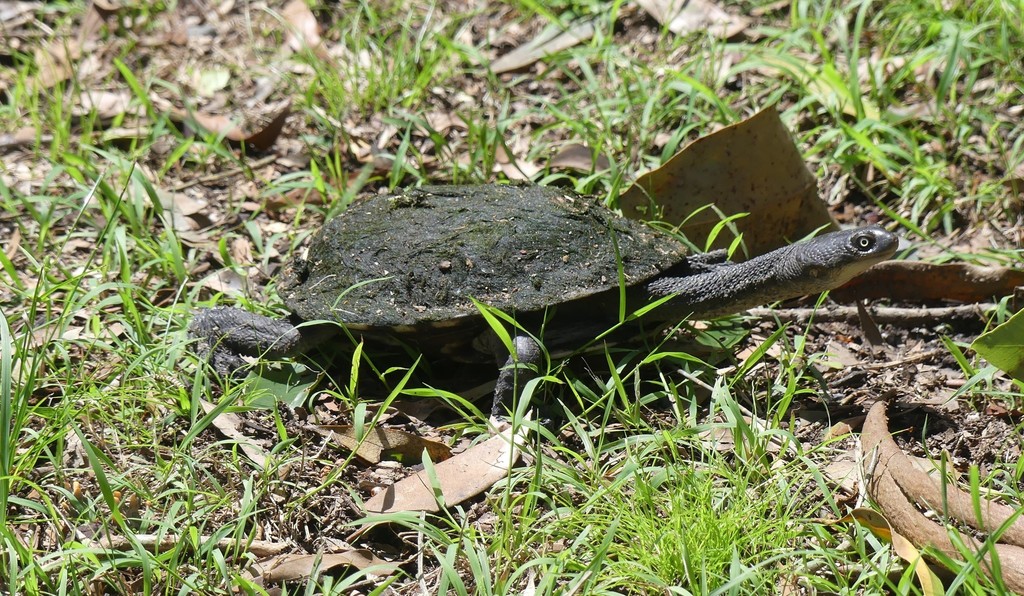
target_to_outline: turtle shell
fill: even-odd
[[[482,185],[415,188],[395,195],[379,195],[354,202],[343,214],[327,222],[312,238],[305,258],[295,258],[286,269],[278,289],[288,307],[302,320],[338,321],[353,329],[394,329],[457,325],[459,320],[480,315],[472,299],[511,313],[539,312],[547,307],[618,289],[620,261],[627,286],[637,285],[686,260],[683,244],[634,220],[620,217],[592,198],[561,189],[539,186]]]

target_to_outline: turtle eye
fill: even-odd
[[[855,237],[853,242],[856,249],[863,252],[867,252],[873,248],[875,244],[875,239],[873,235],[867,234],[863,234]]]

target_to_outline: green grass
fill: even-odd
[[[150,96],[189,97],[187,76],[209,64],[171,53],[175,44],[139,44],[160,31],[172,5],[143,5],[120,12],[120,27],[98,32],[99,76],[81,68],[50,89],[37,87],[34,53],[48,36],[30,37],[0,63],[0,132],[32,126],[42,141],[0,153],[0,554],[0,583],[19,593],[266,593],[245,571],[256,556],[203,539],[281,540],[310,553],[353,535],[363,491],[348,455],[304,438],[289,407],[275,407],[264,386],[231,383],[221,398],[188,348],[185,328],[194,308],[225,303],[280,314],[272,274],[323,218],[339,213],[360,192],[428,182],[494,181],[502,147],[543,168],[534,179],[616,199],[641,170],[658,166],[689,142],[775,101],[827,197],[879,214],[921,245],[986,224],[1006,230],[1018,218],[1024,138],[1019,109],[1024,80],[1024,12],[1017,2],[795,2],[760,19],[750,35],[725,42],[697,34],[683,39],[645,22],[629,4],[580,1],[524,2],[469,11],[443,3],[357,2],[316,5],[323,37],[341,52],[330,61],[303,51],[286,68],[274,60],[286,34],[277,15],[253,10],[232,43],[258,47],[240,59],[220,47],[204,60],[232,62],[233,83],[278,76],[274,98],[291,98],[292,114],[282,140],[303,159],[268,169],[215,134],[192,134]],[[735,363],[730,354],[748,343],[748,328],[729,320],[697,334],[697,344],[726,346],[717,354],[683,352],[673,344],[594,356],[586,368],[552,361],[536,392],[565,407],[566,424],[529,447],[530,459],[472,511],[468,503],[436,516],[401,515],[389,528],[373,528],[370,542],[415,555],[393,579],[330,573],[285,585],[286,593],[382,590],[386,584],[460,594],[555,593],[772,593],[793,582],[824,594],[918,590],[890,548],[860,530],[818,522],[848,512],[820,471],[834,451],[794,437],[788,407],[820,395],[821,356],[807,345],[814,330],[789,330],[753,344],[765,347]],[[595,37],[522,72],[496,76],[487,70],[492,51],[482,34],[524,40],[517,29],[569,24],[593,18]],[[957,393],[964,407],[1023,403],[1020,390],[946,339],[967,384]],[[84,89],[125,89],[145,113],[146,133],[125,141],[108,137],[111,128],[130,125],[128,116],[73,115],[75,100]],[[358,417],[387,395],[364,368],[361,377],[317,384],[316,404],[334,403],[339,417]],[[440,430],[451,441],[478,436],[485,423],[473,409],[401,370],[377,371],[404,396],[449,399],[466,414]],[[270,459],[259,471],[237,444],[216,431],[200,400],[249,414],[249,430]],[[607,172],[570,172],[545,168],[547,159],[567,143],[580,143],[611,160]],[[982,482],[1020,505],[1021,465],[996,461]],[[75,32],[84,8],[80,3],[50,3],[35,16],[50,30]],[[173,193],[207,201],[210,231],[185,229]],[[940,254],[988,264],[1019,263],[1019,249]],[[964,593],[999,593],[968,566],[948,583]],[[247,285],[234,294],[200,286],[224,270]],[[114,552],[89,542],[102,529],[128,538],[128,547]],[[140,536],[175,536],[172,547],[154,553]],[[438,113],[462,120],[448,131],[435,130]],[[744,12],[769,2],[742,2],[729,8]],[[758,425],[740,409],[755,402]],[[362,144],[379,142],[367,160]]]

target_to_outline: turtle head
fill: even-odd
[[[896,252],[899,242],[898,236],[877,225],[826,234],[791,246],[790,258],[780,262],[781,275],[798,283],[807,283],[812,291],[822,291],[840,286],[875,264],[888,259]]]

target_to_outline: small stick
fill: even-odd
[[[952,306],[911,308],[901,307],[877,307],[868,309],[872,319],[879,323],[909,326],[931,324],[952,319],[975,319],[983,317],[985,312],[997,306],[993,303],[981,303]],[[859,321],[857,308],[852,306],[841,306],[825,309],[801,308],[778,309],[756,308],[746,311],[752,316],[763,319],[777,319],[784,322],[793,322],[804,323],[812,319],[817,322],[842,322],[855,323]]]

